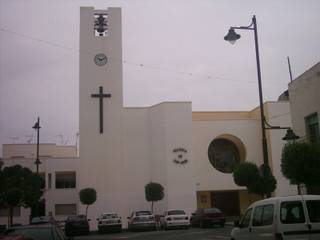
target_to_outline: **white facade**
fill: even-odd
[[[124,108],[123,103],[122,79],[121,12],[119,8],[110,8],[105,11],[86,7],[80,9],[80,114],[79,118],[80,128],[80,153],[78,158],[76,153],[66,149],[59,151],[59,147],[54,145],[40,145],[47,158],[41,157],[40,172],[45,173],[47,183],[45,195],[46,203],[46,214],[52,213],[58,219],[66,216],[57,216],[56,204],[75,204],[77,213],[85,213],[85,206],[79,202],[78,193],[81,189],[88,187],[96,188],[98,201],[89,207],[88,215],[92,229],[96,228],[96,219],[101,213],[110,211],[119,213],[123,220],[123,227],[126,227],[126,219],[131,211],[150,209],[150,204],[145,200],[144,186],[151,181],[160,183],[165,188],[165,198],[155,204],[155,213],[159,214],[168,209],[178,208],[183,209],[189,214],[199,207],[214,205],[211,192],[239,192],[239,203],[241,210],[249,204],[248,195],[244,189],[235,185],[231,173],[222,173],[212,166],[208,158],[208,146],[214,139],[224,138],[234,143],[239,149],[241,161],[250,161],[261,165],[262,161],[259,109],[246,112],[192,112],[191,102],[167,102],[144,108]],[[280,163],[283,131],[268,132],[269,157],[270,165],[278,181],[277,195],[286,195],[295,193],[295,189],[281,176]],[[13,148],[3,158],[6,166],[18,163],[34,169],[35,146],[30,146],[28,151],[22,149],[26,146],[5,145],[3,150]],[[273,102],[265,104],[266,117],[272,125],[291,126],[289,102]],[[74,188],[56,189],[54,176],[60,172],[75,172],[76,184]],[[108,29],[107,36],[94,36],[94,15],[108,16]],[[103,98],[103,133],[99,127],[100,111],[99,99],[90,96],[98,93],[100,87],[112,97]],[[94,64],[95,55],[104,53],[108,59],[107,63],[101,66]],[[52,183],[51,188],[47,187],[50,173]],[[0,224],[6,222],[5,218],[0,218]],[[19,156],[13,157],[17,151]],[[13,221],[20,222],[20,218]],[[29,213],[24,213],[24,218]]]

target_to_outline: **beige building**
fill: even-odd
[[[121,12],[119,8],[111,8],[102,11],[86,7],[80,9],[80,113],[79,117],[80,129],[80,145],[78,158],[75,147],[61,147],[54,144],[41,144],[40,149],[41,160],[40,171],[46,181],[46,188],[43,206],[44,214],[52,213],[57,220],[64,219],[69,215],[84,213],[86,208],[78,200],[78,192],[85,187],[96,188],[98,196],[97,202],[89,208],[89,216],[92,229],[96,227],[96,219],[101,213],[111,211],[119,213],[123,220],[123,227],[126,227],[126,217],[134,210],[150,209],[150,203],[146,202],[144,194],[144,186],[150,182],[159,182],[165,188],[165,198],[155,204],[155,213],[159,214],[168,209],[176,208],[183,209],[189,214],[199,207],[209,207],[214,206],[220,208],[229,215],[238,215],[256,198],[233,182],[232,172],[236,164],[242,161],[247,161],[262,164],[262,156],[260,115],[258,108],[245,112],[192,112],[192,102],[166,102],[143,108],[127,108],[123,106],[121,26]],[[269,164],[279,184],[274,195],[288,195],[296,193],[296,187],[290,185],[280,172],[280,160],[282,147],[284,143],[281,139],[285,134],[285,130],[271,130],[267,134],[269,153]],[[3,145],[4,152],[3,159],[6,166],[16,164],[24,165],[35,171],[35,144],[13,145]],[[291,126],[289,103],[285,101],[265,103],[265,115],[270,125]],[[27,222],[28,210],[21,208],[19,216],[14,218],[14,222],[21,223]],[[6,222],[5,218],[0,216],[0,224]]]
[[[290,107],[291,111],[293,128],[297,135],[301,136],[305,140],[313,142],[320,142],[319,126],[320,110],[320,62],[309,69],[289,84],[289,89]]]

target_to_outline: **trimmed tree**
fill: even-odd
[[[0,168],[0,208],[9,208],[8,215],[8,224],[12,226],[12,219],[13,211],[14,207],[18,206],[31,207],[33,210],[37,204],[42,196],[43,192],[41,181],[43,181],[39,176],[27,168],[23,167],[19,165],[13,165],[15,166]],[[32,196],[32,200],[28,196]]]
[[[145,185],[145,197],[148,202],[151,202],[151,210],[153,214],[153,204],[155,201],[159,201],[163,199],[164,197],[164,189],[162,185],[158,183],[154,182],[151,182]]]
[[[276,188],[276,180],[272,174],[270,169],[267,165],[266,173],[266,176],[263,176],[262,172],[263,174],[264,165],[260,166],[260,171],[256,164],[249,162],[243,162],[239,164],[238,164],[233,173],[234,182],[239,186],[243,186],[246,187],[249,192],[260,195],[263,197],[268,194],[271,194]]]
[[[95,202],[97,198],[97,194],[95,189],[91,188],[83,188],[79,193],[79,197],[82,204],[87,205],[86,208],[86,216],[87,218],[87,214],[89,205],[91,205]]]
[[[308,193],[320,193],[319,191],[311,191],[316,188],[313,187],[320,184],[320,144],[301,142],[303,143],[293,142],[295,143],[286,144],[283,149],[282,153],[281,166],[281,170],[284,176],[292,182],[290,183],[297,184],[298,188],[298,193],[301,194],[300,185],[303,184],[307,185]]]

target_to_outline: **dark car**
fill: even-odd
[[[69,216],[66,221],[65,224],[65,232],[67,236],[82,235],[88,235],[89,233],[89,223],[90,219],[87,219],[85,215],[79,215],[77,216]]]
[[[71,238],[67,238],[62,230],[54,224],[36,224],[34,225],[28,225],[13,227],[6,231],[5,235],[9,240],[11,235],[12,239],[19,239],[18,236],[22,239],[43,240],[64,240],[73,239]]]
[[[198,209],[195,213],[193,213],[191,218],[190,220],[191,226],[196,227],[202,227],[200,228],[211,226],[216,224],[222,226],[220,227],[224,227],[226,219],[224,214],[217,208],[206,208],[202,209]]]

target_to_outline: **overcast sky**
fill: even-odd
[[[234,46],[223,40],[230,26],[249,26],[254,13],[257,18],[264,101],[274,101],[286,89],[289,79],[287,56],[290,57],[294,77],[298,76],[320,60],[319,0],[253,0],[134,0],[104,1],[64,0],[59,1],[47,0],[0,0],[0,143],[26,143],[29,139],[28,135],[33,135],[32,143],[36,138],[32,127],[39,115],[41,119],[41,141],[61,143],[62,139],[58,135],[62,134],[64,141],[74,145],[78,130],[79,30],[79,6],[94,6],[97,10],[109,7],[121,7],[122,11],[124,92],[124,103],[126,107],[148,106],[165,101],[192,101],[193,110],[215,111],[250,110],[258,105],[258,93],[253,31],[239,31],[242,37]]]

